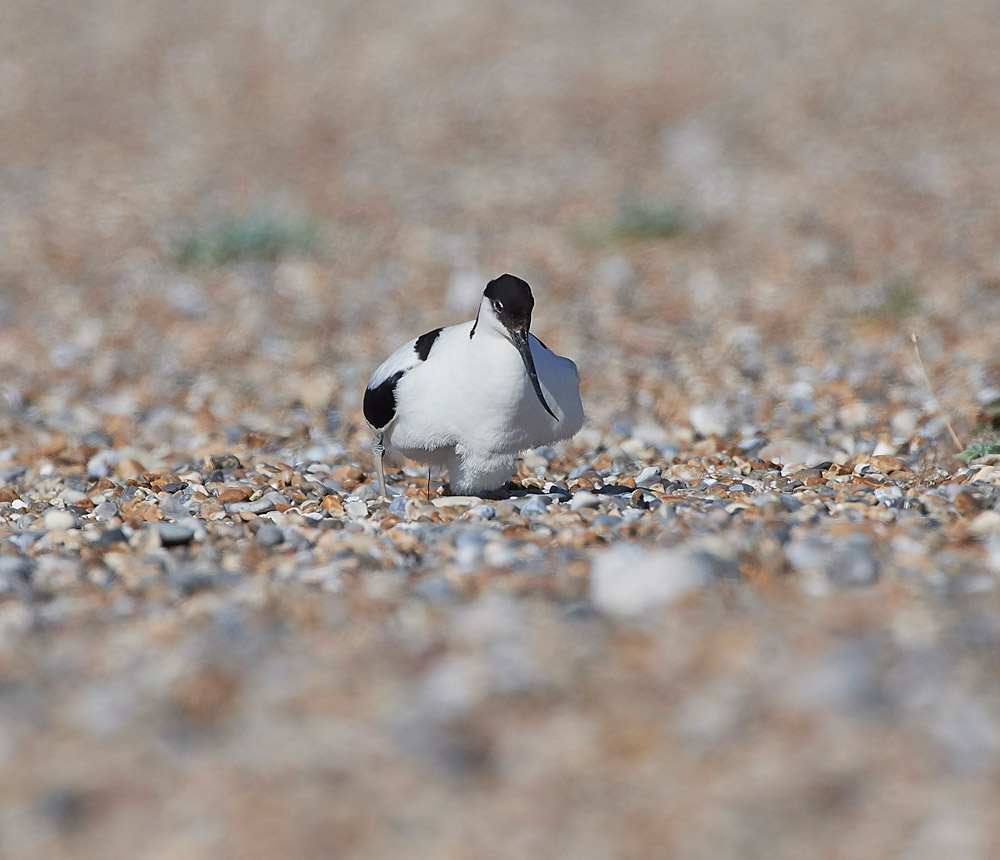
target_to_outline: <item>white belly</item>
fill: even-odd
[[[560,420],[556,421],[541,407],[515,346],[498,338],[470,341],[466,326],[457,326],[442,333],[442,343],[433,350],[429,359],[406,373],[396,387],[397,416],[386,435],[386,443],[404,455],[426,463],[444,465],[449,454],[456,449],[480,453],[515,454],[526,449],[568,438],[579,430],[584,420],[576,364],[547,350],[532,338],[532,353],[544,395]]]

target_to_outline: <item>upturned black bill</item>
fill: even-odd
[[[516,329],[510,332],[512,340],[519,352],[535,392],[542,406],[554,419],[559,420],[546,401],[542,393],[530,348],[528,333],[527,329]]]

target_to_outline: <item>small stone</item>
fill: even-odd
[[[108,520],[117,515],[119,511],[118,505],[111,501],[104,501],[95,506],[93,513],[96,519],[103,521]]]
[[[890,507],[895,507],[900,505],[904,498],[904,492],[899,486],[892,485],[875,488],[874,493],[877,500],[883,504]]]
[[[123,530],[119,528],[104,530],[90,542],[91,547],[104,548],[109,547],[119,543],[125,543],[128,539]]]
[[[530,515],[543,515],[547,513],[551,500],[548,496],[540,495],[533,495],[520,507],[520,513],[525,516]]]
[[[484,520],[492,520],[496,515],[496,511],[494,507],[490,505],[478,505],[469,509],[466,513],[470,516],[474,516]]]
[[[363,480],[365,476],[363,470],[359,467],[355,465],[343,465],[334,470],[331,474],[332,479],[346,485],[349,481],[355,485]]]
[[[381,495],[380,489],[377,482],[368,482],[359,485],[353,489],[353,494],[367,501],[376,501]],[[387,492],[391,498],[393,494],[393,489],[387,486]]]
[[[388,514],[395,516],[400,517],[405,519],[408,498],[404,495],[400,494],[392,498],[388,508]]]
[[[704,587],[710,580],[711,573],[704,561],[693,554],[676,548],[647,550],[634,545],[622,545],[609,550],[596,558],[591,567],[589,594],[594,607],[600,612],[623,617],[637,617],[663,606],[694,590]]]
[[[256,542],[266,547],[278,546],[284,542],[285,538],[284,534],[281,528],[273,524],[266,523],[257,530],[255,537]]]
[[[344,509],[348,517],[353,520],[364,518],[368,515],[368,505],[364,500],[354,496],[349,496],[344,503]]]
[[[179,500],[173,496],[169,495],[161,496],[157,501],[157,506],[165,517],[173,519],[180,519],[188,516],[189,512]]]
[[[80,520],[73,512],[56,508],[49,508],[43,515],[43,524],[46,531],[75,529],[80,527]]]
[[[277,505],[287,505],[290,501],[289,496],[273,491],[254,501],[235,502],[225,505],[225,509],[228,513],[237,514],[248,513],[258,515],[276,510]]]
[[[7,486],[0,488],[0,503],[10,503],[19,498],[17,491],[14,487]]]
[[[635,479],[636,486],[650,486],[658,482],[661,476],[661,468],[654,466],[648,466],[641,470]]]
[[[228,487],[220,492],[218,496],[219,501],[226,503],[232,503],[236,502],[247,501],[254,492],[253,487]]]
[[[195,534],[195,530],[188,526],[177,523],[159,522],[152,525],[151,528],[157,532],[161,545],[167,547],[182,545],[189,543],[194,540]]]
[[[242,469],[243,465],[237,457],[231,454],[220,454],[218,455],[207,455],[202,462],[202,471],[207,472],[218,470],[227,470]]]
[[[758,457],[765,462],[772,462],[784,465],[802,465],[806,467],[813,467],[832,460],[835,452],[831,448],[796,439],[782,439],[770,442],[760,449]]]
[[[977,498],[965,488],[958,491],[954,498],[954,504],[958,512],[963,516],[969,516],[981,510],[981,504]]]
[[[880,472],[887,475],[901,471],[909,471],[909,467],[904,463],[894,456],[886,454],[876,454],[871,457],[871,464]]]

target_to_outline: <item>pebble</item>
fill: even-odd
[[[81,523],[79,517],[71,511],[54,508],[51,508],[44,512],[42,519],[45,529],[49,531],[75,529],[80,527]]]
[[[661,471],[660,467],[654,466],[647,466],[640,471],[636,476],[635,480],[636,486],[645,487],[651,486],[659,481],[661,475]]]
[[[350,519],[355,520],[367,517],[369,512],[367,503],[362,499],[355,496],[349,496],[344,503],[344,508],[345,512]]]
[[[520,508],[520,513],[525,516],[532,515],[542,515],[546,514],[552,501],[552,497],[544,495],[532,495],[527,500]]]
[[[277,525],[264,523],[257,531],[255,535],[255,541],[263,546],[271,547],[281,545],[285,540],[285,536],[281,528]]]
[[[119,512],[118,505],[111,501],[104,501],[95,506],[93,513],[96,519],[101,520],[108,520],[116,516]]]
[[[711,577],[711,570],[704,560],[684,550],[674,549],[645,549],[637,546],[625,545],[607,551],[596,557],[591,565],[589,591],[591,602],[598,611],[613,616],[634,617],[646,614],[676,600],[684,595],[707,585]]]
[[[809,441],[787,438],[770,442],[761,448],[758,455],[762,461],[778,463],[782,465],[800,465],[809,467],[834,460],[835,452],[832,448],[817,445]]]
[[[165,547],[177,546],[187,544],[193,541],[195,537],[195,529],[189,526],[177,523],[159,522],[153,524],[148,528],[157,535],[161,545]]]
[[[170,495],[160,496],[157,502],[157,506],[164,516],[175,520],[189,516],[189,512],[185,506],[176,498]]]

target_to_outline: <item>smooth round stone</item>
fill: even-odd
[[[255,536],[255,540],[262,546],[271,547],[280,545],[285,541],[285,537],[281,528],[276,525],[264,523],[258,530]]]
[[[51,508],[43,513],[43,524],[46,531],[74,529],[80,527],[80,522],[77,516],[73,512],[54,508]]]

